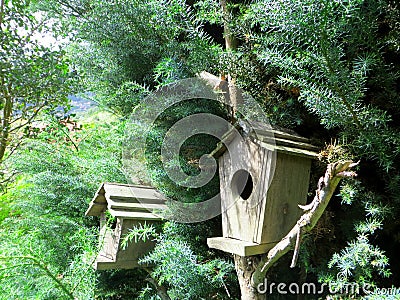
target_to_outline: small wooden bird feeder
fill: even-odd
[[[306,202],[309,183],[311,161],[317,154],[315,153],[316,147],[310,145],[308,139],[281,131],[272,129],[260,123],[252,122],[246,134],[227,135],[224,140],[229,145],[221,151],[215,151],[219,157],[219,166],[223,237],[209,238],[207,242],[209,247],[244,256],[255,255],[265,253],[285,236],[295,224],[301,214],[301,209],[297,206]]]
[[[129,229],[144,223],[153,224],[162,220],[161,216],[157,214],[166,209],[165,200],[161,194],[152,187],[120,184],[112,183],[103,183],[97,191],[86,212],[87,216],[100,216],[100,230],[99,241],[101,249],[95,261],[94,268],[98,270],[113,269],[131,269],[138,266],[138,259],[151,251],[154,247],[154,242],[150,240],[143,241],[141,240],[130,242],[125,249],[122,248],[121,243],[125,235],[129,233]]]

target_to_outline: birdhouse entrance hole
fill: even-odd
[[[231,183],[231,189],[235,196],[239,196],[244,200],[248,200],[251,195],[253,191],[253,180],[251,174],[245,170],[241,169],[243,170],[239,170],[233,175]]]

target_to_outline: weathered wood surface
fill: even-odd
[[[112,183],[104,183],[99,188],[89,206],[86,215],[91,216],[100,216],[100,229],[99,242],[101,249],[93,266],[98,270],[113,269],[129,269],[138,267],[138,259],[151,251],[156,244],[152,241],[133,241],[123,250],[121,244],[124,236],[128,234],[129,230],[144,223],[151,224],[162,220],[160,213],[164,212],[167,208],[164,197],[157,191],[153,187]],[[116,218],[115,228],[110,228],[106,218],[106,210],[112,216]]]
[[[281,132],[279,145],[273,145],[270,149],[271,144],[256,140],[252,137],[244,137],[236,135],[233,139],[228,140],[230,152],[226,151],[219,159],[219,164],[223,237],[227,239],[210,239],[209,246],[215,248],[240,255],[247,253],[265,253],[276,243],[289,232],[301,214],[301,209],[297,206],[306,202],[310,172],[311,158],[317,155],[314,151],[315,147],[306,143],[307,139]],[[249,198],[245,200],[236,192],[235,174],[242,171],[249,172],[253,182],[253,189]],[[236,240],[247,243],[237,243]],[[288,139],[282,142],[284,137]],[[260,252],[263,248],[265,252]]]
[[[139,266],[138,260],[151,251],[155,247],[155,242],[150,240],[144,241],[140,240],[130,243],[124,250],[121,245],[122,241],[125,235],[129,233],[129,229],[140,224],[140,220],[135,220],[117,219],[117,223],[115,229],[107,228],[104,223],[100,233],[99,241],[102,248],[97,257],[94,266],[96,270],[119,269],[132,269]],[[147,221],[147,225],[152,223]]]
[[[157,213],[167,210],[166,201],[162,194],[152,187],[113,183],[103,183],[90,203],[86,215],[89,216],[100,216],[105,210],[109,210],[112,216],[144,220],[160,220],[163,218]]]
[[[294,225],[301,214],[301,209],[297,206],[306,203],[309,184],[311,160],[306,158],[277,152],[275,171],[271,183],[266,194],[265,202],[260,202],[259,213],[260,222],[256,233],[255,242],[260,243],[275,243],[281,240],[290,230]]]
[[[236,239],[224,237],[217,237],[213,238],[207,238],[207,245],[211,248],[221,250],[226,252],[235,254],[241,256],[252,256],[260,254],[267,253],[277,243],[261,244],[251,242],[243,241]]]
[[[223,236],[249,242],[256,242],[255,237],[259,219],[258,211],[259,205],[266,199],[259,199],[257,195],[263,192],[264,184],[261,174],[265,169],[263,166],[263,158],[268,159],[267,154],[261,148],[247,140],[236,138],[231,143],[231,153],[226,152],[219,160],[220,185],[222,218]],[[233,178],[237,172],[243,170],[247,171],[252,178],[253,184],[253,190],[252,194],[247,200],[243,200],[236,191],[239,187],[232,186],[236,184]]]

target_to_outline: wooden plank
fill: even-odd
[[[139,186],[123,184],[105,183],[100,186],[96,195],[89,205],[89,207],[85,214],[88,216],[98,216],[107,209],[107,207],[113,211],[112,215],[119,216],[126,216],[130,218],[136,216],[140,219],[146,220],[147,219],[161,219],[158,217],[152,216],[149,211],[158,210],[162,211],[167,209],[163,195],[153,188],[146,186]],[[127,215],[130,211],[135,214]],[[121,213],[117,212],[121,209]],[[145,215],[139,213],[141,212]]]
[[[161,198],[138,198],[126,196],[108,195],[107,194],[107,199],[108,201],[112,201],[124,203],[140,203],[155,204],[159,204],[161,205],[166,203],[166,200]]]
[[[140,211],[145,211],[160,210],[164,210],[168,207],[164,204],[154,203],[137,203],[125,202],[121,202],[110,200],[109,199],[108,208],[116,210]]]
[[[316,153],[316,152],[303,149],[298,149],[289,147],[281,146],[276,146],[276,150],[280,152],[292,155],[299,156],[307,157],[312,158],[316,158],[318,157],[318,153]]]
[[[256,121],[249,121],[250,125],[257,135],[268,137],[273,137],[282,139],[295,141],[305,143],[309,143],[309,139],[308,139],[297,134],[295,132],[291,133],[283,131],[273,127],[268,124]]]
[[[154,188],[148,189],[150,188],[141,188],[133,186],[127,186],[109,185],[105,185],[105,193],[106,197],[119,198],[122,200],[125,199],[135,198],[144,199],[164,199],[164,198],[161,193],[160,193],[156,190]]]
[[[257,135],[258,136],[262,138],[274,137],[280,139],[282,139],[295,142],[304,143],[309,143],[309,139],[306,138],[301,136],[292,134],[286,133],[285,132],[273,129],[265,130],[258,130],[256,129],[254,130]]]
[[[120,217],[128,219],[147,220],[164,220],[161,216],[154,213],[146,212],[137,212],[117,210],[112,209],[108,209],[108,210],[112,216],[116,217]]]
[[[217,237],[213,238],[207,238],[207,245],[211,248],[217,249],[226,252],[236,254],[242,256],[249,256],[267,253],[276,243],[260,244],[249,242],[239,240],[230,238],[222,237]]]
[[[287,146],[293,148],[311,150],[317,151],[320,149],[319,148],[315,146],[308,143],[298,142],[280,138],[267,137],[263,137],[260,141],[271,144],[272,145],[278,145]]]
[[[144,189],[149,189],[154,190],[155,188],[151,186],[144,185],[130,184],[119,183],[111,182],[104,182],[106,183],[102,183],[106,186],[112,186],[129,187],[134,187]]]
[[[89,206],[89,207],[85,213],[86,216],[98,216],[106,209],[107,205],[107,203],[102,204],[98,203],[95,203],[91,202]]]
[[[299,156],[314,158],[318,157],[318,153],[309,150],[303,149],[299,149],[285,146],[277,145],[272,145],[268,143],[260,142],[259,141],[260,146],[269,150],[274,151],[276,150],[283,153]]]
[[[298,135],[291,134],[281,131],[274,129],[272,131],[273,135],[274,133],[275,138],[279,138],[287,140],[295,141],[303,143],[309,143],[309,139]]]
[[[97,270],[101,270],[120,269],[132,269],[138,267],[139,265],[137,260],[130,260],[116,261],[108,257],[102,255],[102,253],[100,252],[94,264],[94,268]]]

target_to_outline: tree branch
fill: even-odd
[[[225,43],[226,51],[229,53],[238,49],[238,41],[230,28],[230,24],[234,16],[234,13],[232,9],[233,1],[231,0],[220,0],[220,5],[222,10],[223,16],[223,22]],[[240,106],[243,105],[243,99],[240,97],[238,89],[236,85],[236,78],[233,77],[231,73],[227,75],[228,87],[228,92],[227,96],[229,97],[228,101],[228,106],[227,108],[231,118],[232,123],[236,122],[236,114]]]
[[[23,39],[20,39],[19,42],[20,46],[21,44],[21,47],[25,47],[28,43],[30,39],[37,31],[41,26],[43,26],[47,20],[42,20],[34,27],[33,27],[29,34]]]
[[[3,162],[7,160],[7,158],[8,158],[19,148],[23,141],[23,139],[19,139],[17,143],[14,145],[12,145],[12,147],[9,151],[5,157],[3,157]]]
[[[344,161],[340,162],[332,163],[327,166],[327,170],[324,176],[319,179],[318,186],[314,199],[309,205],[299,207],[303,209],[304,213],[299,219],[296,224],[285,237],[270,250],[267,255],[262,258],[258,267],[252,275],[252,285],[256,287],[260,283],[262,283],[268,270],[272,267],[272,265],[295,246],[295,252],[293,258],[291,267],[294,267],[296,262],[301,239],[301,235],[305,232],[309,232],[316,224],[325,210],[335,190],[341,179],[345,177],[352,177],[357,176],[355,172],[349,170],[359,164],[351,161]]]
[[[43,108],[46,106],[46,103],[44,103],[39,106],[40,107],[34,108],[36,109],[32,115],[23,123],[17,126],[10,129],[9,132],[10,133],[15,132],[29,124],[32,123],[32,122]]]
[[[12,260],[10,259],[26,260],[30,261],[45,273],[49,278],[53,280],[57,287],[61,289],[69,299],[75,299],[73,295],[61,281],[51,272],[47,266],[38,259],[34,257],[30,256],[21,255],[18,255],[14,256],[0,256],[0,260]]]
[[[67,138],[73,145],[76,151],[79,152],[79,148],[78,146],[69,134],[68,131],[64,130],[60,125],[58,128]]]
[[[0,182],[0,186],[3,186],[7,183],[11,181],[15,175],[19,174],[19,172],[17,171],[13,171],[11,175],[10,175],[5,179],[1,181]]]
[[[159,285],[157,281],[151,276],[151,270],[147,269],[149,268],[144,268],[144,270],[148,273],[149,277],[148,276],[145,280],[152,284],[155,288],[157,292],[157,295],[163,300],[171,300],[167,292],[167,289],[163,286]]]
[[[0,30],[1,28],[3,22],[4,10],[5,1],[3,0],[1,0],[0,5]]]

